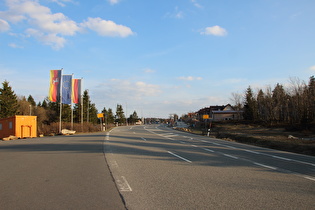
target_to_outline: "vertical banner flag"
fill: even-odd
[[[72,99],[74,104],[76,104],[80,103],[81,93],[81,79],[73,79],[72,86]]]
[[[62,103],[65,104],[71,104],[72,85],[72,75],[62,75]]]
[[[52,102],[57,102],[60,95],[61,75],[61,70],[50,70],[50,81],[49,96],[49,100]]]

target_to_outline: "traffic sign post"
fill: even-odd
[[[102,127],[103,121],[102,123],[103,120],[102,119],[104,118],[104,114],[103,113],[99,113],[98,115],[97,113],[97,116],[100,120],[100,127],[102,132],[103,130],[103,125]]]

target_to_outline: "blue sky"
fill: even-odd
[[[231,93],[243,94],[249,85],[254,89],[273,86],[277,83],[287,84],[292,77],[308,82],[310,76],[315,75],[315,0],[222,0],[218,1],[210,0],[61,0],[1,0],[0,7],[0,83],[7,79],[17,95],[25,96],[32,95],[37,102],[47,97],[49,85],[49,70],[63,68],[63,74],[74,74],[75,78],[84,78],[83,88],[88,89],[92,100],[100,112],[104,107],[116,110],[117,103],[122,105],[129,116],[135,109],[140,117],[166,117],[174,113],[181,115],[207,106],[231,103]]]

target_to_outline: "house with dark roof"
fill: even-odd
[[[225,105],[219,106],[212,106],[201,109],[197,112],[196,112],[199,119],[200,120],[204,119],[208,119],[212,121],[234,120],[238,120],[242,119],[242,111],[234,110],[234,108],[229,104]]]

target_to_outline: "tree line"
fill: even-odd
[[[246,90],[243,105],[241,102],[241,97],[237,94],[232,94],[235,103],[235,107],[239,109],[243,109],[243,115],[244,119],[253,122],[260,122],[269,125],[289,125],[293,127],[304,129],[315,129],[315,77],[312,75],[307,83],[296,78],[290,78],[290,85],[286,87],[281,84],[277,83],[274,88],[268,87],[264,90],[260,89],[256,92],[249,86]]]
[[[14,116],[15,115],[30,115],[37,116],[38,129],[38,133],[46,134],[53,131],[60,120],[60,102],[52,102],[48,100],[48,97],[41,102],[36,103],[31,94],[27,98],[24,96],[17,96],[10,85],[8,81],[4,81],[0,90],[0,119]],[[63,104],[61,108],[62,112],[61,117],[61,121],[68,130],[73,116],[73,120],[76,130],[83,131],[95,131],[101,128],[97,125],[101,122],[97,117],[98,111],[94,103],[91,102],[88,90],[84,90],[82,98],[82,103],[76,104],[73,107],[73,114],[72,112],[71,105]],[[107,128],[115,124],[119,125],[130,124],[134,124],[140,119],[135,111],[131,114],[129,118],[126,118],[124,112],[122,105],[117,104],[116,113],[110,108],[107,109],[104,107],[101,113],[105,114],[102,122],[107,124]],[[85,126],[82,126],[83,122]]]

